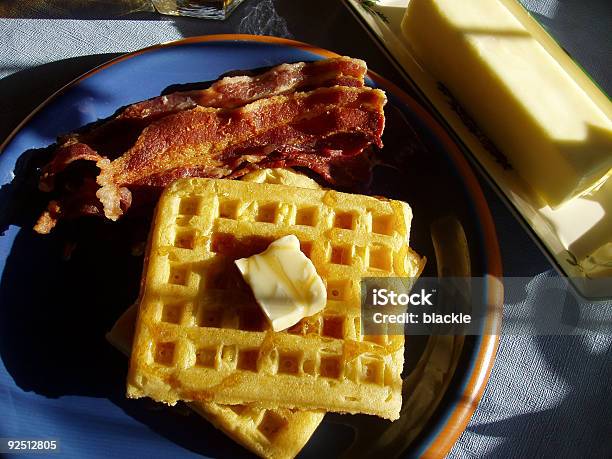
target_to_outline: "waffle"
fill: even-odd
[[[193,402],[188,405],[195,411],[235,441],[261,457],[275,459],[294,458],[312,435],[324,417],[324,412],[302,411],[293,411],[286,409],[263,410],[246,405],[234,405],[230,406],[207,402]],[[137,313],[137,305],[133,305],[121,316],[107,335],[108,341],[127,356],[131,354],[131,346]]]
[[[172,183],[160,198],[152,231],[128,378],[127,395],[132,398],[147,396],[172,405],[178,401],[211,401],[223,404],[256,404],[263,408],[284,407],[294,409],[374,414],[388,419],[398,419],[401,404],[404,336],[360,336],[360,277],[418,276],[424,263],[407,245],[411,215],[407,204],[326,190],[297,189],[289,186],[213,179],[183,179]],[[304,319],[287,331],[273,333],[232,261],[263,251],[272,241],[289,234],[295,234],[327,286],[328,302],[321,313]]]
[[[239,180],[260,183],[265,183],[280,184],[302,188],[321,189],[321,186],[314,180],[300,173],[296,172],[290,168],[268,168],[264,169],[257,169],[242,176]]]

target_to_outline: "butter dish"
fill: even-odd
[[[418,21],[406,14],[408,0],[383,0],[364,9],[362,1],[346,0],[346,4],[406,79],[428,108],[443,121],[460,142],[466,154],[525,226],[560,273],[568,277],[582,295],[591,298],[612,297],[612,292],[591,289],[588,279],[612,277],[612,180],[607,180],[611,176],[612,146],[612,103],[590,78],[543,29],[517,1],[500,0],[471,5],[471,0],[458,9],[446,1],[416,2],[413,6],[420,8]],[[508,56],[507,62],[497,62],[498,70],[488,68],[506,89],[497,112],[479,120],[474,105],[488,103],[476,100],[481,89],[483,98],[496,96],[480,78],[477,58],[486,59],[488,50],[499,45]],[[556,151],[538,164],[535,155],[519,157],[525,150],[544,155],[547,145],[539,141],[525,142],[538,129],[542,132],[545,121],[530,118],[543,107],[543,118],[563,118],[567,112],[568,129],[560,128],[556,134],[547,134]],[[516,50],[541,57],[555,75],[537,75],[539,80],[559,85],[559,101],[548,100],[533,101],[535,97],[555,96],[554,88],[534,93],[529,87],[529,56],[509,54]],[[455,68],[443,68],[444,40],[460,44],[465,60],[454,62]],[[425,35],[437,29],[436,40],[429,36],[419,42],[417,28]],[[462,79],[472,97],[462,94],[457,82]],[[473,55],[467,49],[467,41],[480,47]],[[514,100],[508,87],[519,93],[524,80],[525,89]],[[426,27],[422,26],[425,20],[433,22]],[[557,119],[549,127],[560,123]]]

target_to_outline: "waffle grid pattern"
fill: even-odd
[[[239,443],[262,457],[279,459],[294,457],[308,440],[323,418],[324,412],[302,411],[280,409],[268,410],[246,405],[223,405],[207,402],[193,402],[189,406],[199,414]],[[133,305],[121,316],[107,335],[107,339],[122,352],[129,356],[131,351],[130,347],[133,340],[134,325],[138,309],[137,305]]]
[[[418,275],[420,259],[408,248],[409,218],[400,202],[320,190],[302,190],[276,185],[189,179],[174,184],[160,200],[152,244],[136,342],[142,359],[133,361],[128,393],[133,396],[148,395],[167,402],[183,399],[208,399],[227,404],[253,402],[265,407],[284,406],[292,408],[371,413],[390,418],[396,418],[401,404],[401,373],[403,362],[403,337],[391,336],[361,337],[359,278],[365,277]],[[321,313],[303,320],[285,332],[273,333],[232,261],[261,252],[273,241],[287,234],[295,234],[301,242],[302,251],[311,259],[327,286],[328,303]],[[148,380],[146,374],[158,375],[166,386],[165,393],[144,389]],[[314,393],[304,394],[303,387],[310,387]]]

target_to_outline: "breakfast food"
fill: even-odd
[[[318,274],[312,261],[301,251],[299,239],[294,235],[288,235],[280,238],[271,243],[266,250],[259,254],[235,260],[235,263],[252,292],[255,299],[260,306],[271,325],[273,331],[281,331],[293,326],[303,318],[315,315],[323,310],[327,301],[327,294],[324,282]]]
[[[50,161],[41,171],[39,189],[50,194],[49,204],[38,220],[34,230],[40,233],[49,233],[59,220],[85,215],[97,215],[116,220],[131,207],[152,207],[164,186],[179,177],[237,177],[258,167],[282,167],[299,166],[311,169],[328,182],[346,186],[364,181],[370,170],[367,154],[372,145],[379,146],[384,122],[383,108],[385,101],[383,92],[363,87],[365,62],[349,58],[337,58],[310,63],[284,64],[259,75],[222,78],[207,89],[178,92],[130,105],[108,121],[98,123],[89,129],[61,137]]]
[[[60,139],[49,163],[41,170],[39,186],[53,198],[34,229],[47,234],[61,218],[98,214],[112,220],[153,206],[161,194],[150,233],[138,303],[123,314],[106,338],[130,357],[127,392],[129,398],[147,397],[171,405],[183,401],[234,440],[262,457],[292,458],[304,447],[327,411],[370,414],[393,420],[400,413],[404,343],[403,336],[362,336],[361,324],[360,277],[418,276],[425,262],[407,246],[412,212],[406,203],[324,189],[315,180],[291,170],[292,165],[308,169],[330,185],[340,187],[366,183],[372,164],[369,156],[382,146],[386,97],[382,91],[364,86],[365,62],[342,57],[313,63],[284,64],[261,74],[226,77],[206,88],[172,93],[134,104],[119,111],[114,117]]]
[[[238,443],[261,457],[275,459],[294,458],[312,435],[324,417],[324,412],[287,410],[279,408],[271,410],[259,409],[255,407],[246,405],[237,405],[227,406],[206,402],[196,402],[188,404],[191,408]],[[121,316],[107,335],[109,342],[127,356],[131,354],[131,346],[138,309],[137,305],[133,305]]]
[[[220,405],[213,402],[193,402],[188,405],[195,411],[240,444],[261,457],[278,459],[295,457],[309,439],[324,417],[324,412],[320,411],[287,410],[279,408],[271,410],[261,409],[251,405]],[[290,169],[259,169],[241,177],[242,181],[261,183],[271,183],[303,188],[320,189],[319,185],[313,180]],[[109,342],[126,355],[130,356],[135,324],[139,305],[133,305],[121,316],[107,335]]]
[[[595,103],[531,32],[509,9],[510,2],[502,0],[444,0],[409,1],[401,28],[408,44],[424,68],[445,85],[482,129],[507,157],[510,163],[547,205],[554,208],[605,180],[612,165],[612,121],[602,108]]]
[[[258,183],[264,183],[279,184],[301,188],[320,189],[321,187],[316,181],[302,174],[296,172],[290,168],[274,168],[270,169],[258,169],[244,175],[240,178],[243,181],[248,181]]]
[[[254,404],[262,408],[284,408],[373,414],[389,419],[398,418],[401,402],[401,372],[403,364],[403,336],[361,336],[359,279],[363,276],[418,276],[424,263],[408,246],[411,213],[405,203],[325,190],[296,189],[288,186],[213,179],[182,179],[169,186],[160,199],[152,229],[140,300],[140,307],[128,378],[128,396],[135,398],[147,396],[172,405],[179,400],[216,402],[224,404]],[[293,233],[326,283],[328,300],[323,312],[303,320],[287,331],[273,332],[234,264],[234,260],[262,252],[272,241]]]
[[[58,147],[52,160],[42,171],[40,182],[41,189],[48,191],[54,188],[56,175],[64,170],[73,162],[79,160],[97,161],[106,158],[114,159],[130,146],[136,136],[150,123],[167,115],[198,107],[207,107],[229,109],[239,107],[263,98],[289,93],[299,90],[311,90],[320,87],[343,86],[362,87],[367,65],[361,60],[345,57],[307,63],[281,64],[262,74],[253,77],[247,76],[224,77],[205,89],[182,91],[160,96],[128,106],[111,119],[83,132],[76,132],[59,138]]]
[[[192,176],[209,177],[225,177],[248,172],[254,165],[274,167],[279,164],[291,166],[307,166],[318,172],[328,180],[332,180],[331,169],[346,156],[352,156],[371,145],[382,146],[381,137],[384,126],[383,107],[386,101],[384,93],[378,89],[338,87],[322,88],[307,92],[267,98],[230,111],[219,109],[197,107],[191,110],[168,116],[145,129],[132,148],[111,163],[104,159],[98,163],[101,171],[96,180],[101,187],[96,194],[103,204],[106,217],[114,221],[123,214],[122,199],[129,185],[142,188],[162,187],[179,178]]]
[[[292,92],[299,90],[305,91],[320,87],[343,86],[362,88],[367,67],[364,61],[347,57],[340,57],[305,63],[281,64],[259,75],[251,76],[247,75],[229,76],[214,82],[210,87],[205,89],[177,92],[133,104],[121,112],[114,121],[141,120],[193,108],[197,106],[229,109],[238,107],[259,99]]]

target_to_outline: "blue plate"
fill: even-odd
[[[48,100],[24,122],[4,146],[0,161],[0,224],[2,228],[0,247],[0,438],[58,439],[62,457],[186,457],[200,455],[211,457],[250,457],[249,453],[185,408],[166,409],[145,400],[131,401],[124,398],[126,360],[106,342],[104,336],[120,313],[136,299],[142,258],[127,254],[119,234],[110,227],[107,235],[76,249],[70,261],[64,261],[65,234],[37,235],[31,230],[32,216],[25,212],[31,201],[22,195],[29,179],[22,174],[26,164],[60,135],[114,113],[119,107],[158,95],[171,85],[211,80],[230,70],[257,68],[288,62],[319,59],[331,53],[302,44],[263,37],[223,36],[192,39],[152,48],[116,59],[76,80]],[[407,200],[414,208],[413,246],[430,258],[430,271],[435,273],[435,261],[429,237],[429,222],[449,210],[459,216],[468,234],[475,275],[489,273],[500,275],[499,254],[491,218],[476,180],[454,144],[436,122],[418,104],[389,83],[376,76],[369,83],[387,90],[392,108],[415,129],[430,154],[411,160],[405,171],[376,171],[373,192]],[[467,340],[459,367],[444,399],[423,432],[404,454],[447,450],[465,426],[484,387],[493,360],[496,338],[474,337]],[[332,416],[327,418],[303,451],[303,457],[334,456],[348,449],[355,431]],[[415,365],[415,342],[407,366]],[[388,125],[389,135],[398,135],[398,130]],[[407,153],[398,147],[397,156]],[[381,429],[390,424],[380,420]]]

